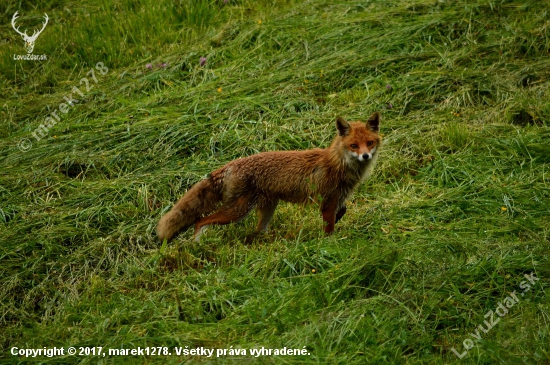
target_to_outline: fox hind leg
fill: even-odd
[[[223,225],[239,221],[246,217],[253,207],[253,205],[249,196],[244,196],[223,204],[218,210],[211,215],[199,218],[196,222],[194,233],[194,240],[199,241],[201,235],[208,226],[214,224],[219,225]]]
[[[273,200],[275,201],[270,201],[262,202],[258,207],[259,219],[257,229],[257,231],[267,232],[269,223],[272,218],[276,208],[278,204],[278,200]]]

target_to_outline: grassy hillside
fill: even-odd
[[[42,0],[31,3],[10,1],[0,4],[0,86],[0,360],[6,362],[81,363],[328,364],[537,364],[550,363],[549,255],[550,251],[550,34],[548,6],[544,1],[440,1],[428,0],[393,1],[143,0],[82,1]],[[335,134],[335,117],[364,120],[374,111],[381,111],[384,145],[373,175],[355,194],[333,236],[324,238],[318,207],[280,204],[268,233],[251,239],[256,220],[253,214],[242,223],[209,229],[198,244],[191,240],[192,231],[183,232],[173,243],[160,245],[153,231],[162,214],[195,182],[230,160],[263,151],[327,147]],[[167,346],[172,355],[21,357],[10,355],[13,346],[20,348],[100,346],[109,349]],[[47,54],[47,61],[14,61],[13,54],[24,54],[23,41],[8,24],[17,10],[21,29],[39,27],[46,12],[51,20],[36,42],[34,54]],[[177,356],[174,347],[245,350],[247,355]],[[253,356],[249,349],[307,349],[308,355]],[[490,330],[488,312],[503,313],[499,308],[514,291],[519,298]]]

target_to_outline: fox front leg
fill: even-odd
[[[345,214],[347,210],[345,203],[338,211],[336,214],[335,221],[335,223],[339,223],[338,222]]]
[[[338,199],[335,196],[331,199],[327,199],[325,205],[324,203],[321,210],[324,223],[324,232],[328,235],[332,234],[336,220],[336,212]]]

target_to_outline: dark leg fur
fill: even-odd
[[[336,215],[335,223],[339,223],[338,222],[345,214],[347,210],[346,206],[344,205],[336,214]]]

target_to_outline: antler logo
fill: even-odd
[[[25,48],[28,54],[32,53],[34,48],[35,42],[38,36],[39,36],[46,26],[48,22],[48,18],[47,14],[44,15],[45,21],[41,30],[38,31],[34,30],[33,35],[29,37],[26,33],[26,29],[23,33],[19,31],[19,27],[16,27],[15,22],[18,17],[18,13],[17,10],[15,14],[14,14],[11,22],[12,26],[16,32],[22,36],[25,42]]]

